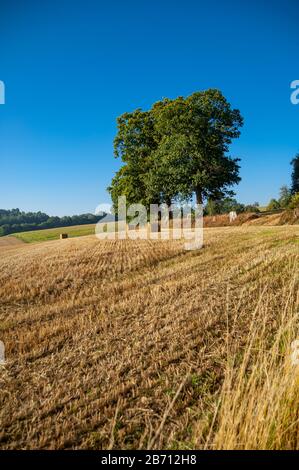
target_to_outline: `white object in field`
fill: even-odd
[[[3,342],[1,340],[0,343],[0,365],[4,365],[5,363],[5,347]]]
[[[299,365],[299,340],[296,340],[292,342],[291,347],[292,351],[291,357],[292,365]]]
[[[234,221],[235,219],[236,221],[237,215],[236,211],[231,211],[229,214],[230,223]]]

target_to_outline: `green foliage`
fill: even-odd
[[[276,210],[281,208],[280,204],[276,199],[272,198],[267,206],[267,210],[269,211]]]
[[[259,212],[259,205],[256,201],[254,204],[246,205],[240,203],[234,198],[227,197],[222,199],[218,200],[209,199],[205,207],[205,215],[214,215],[225,214],[234,211],[238,213],[247,212]]]
[[[244,212],[245,205],[238,203],[236,199],[231,198],[227,197],[220,200],[217,200],[209,199],[206,205],[205,210],[206,214],[209,215],[216,215],[228,213],[232,211],[236,211],[237,213]]]
[[[293,165],[292,178],[291,192],[293,195],[299,192],[299,155],[298,153],[292,161],[291,162],[292,167]]]
[[[291,190],[285,185],[280,188],[280,194],[279,199],[278,201],[281,208],[287,208],[290,203],[292,196]]]
[[[158,137],[155,132],[153,117],[151,111],[144,111],[138,109],[131,113],[125,113],[117,119],[117,125],[118,131],[114,141],[114,151],[115,157],[120,158],[125,164],[116,174],[111,183],[111,186],[107,188],[111,196],[115,212],[117,208],[117,200],[119,196],[126,196],[128,204],[137,203],[148,205],[149,201],[147,191],[148,172],[152,164],[153,152],[157,147],[158,143]],[[150,202],[159,202],[159,195]]]
[[[195,93],[187,98],[179,97],[173,100],[165,99],[154,104],[150,110],[145,112],[138,109],[131,113],[125,113],[117,119],[118,130],[114,143],[115,156],[121,158],[124,164],[113,179],[109,190],[115,209],[118,196],[125,195],[128,203],[140,203],[145,204],[165,202],[169,204],[178,199],[189,200],[195,193],[198,204],[208,198],[218,199],[233,194],[229,188],[240,181],[238,159],[229,157],[227,153],[232,140],[239,136],[243,120],[238,110],[232,108],[220,91],[212,89]]]
[[[260,212],[260,210],[259,203],[257,202],[252,203],[254,204],[245,205],[244,208],[244,212]]]
[[[293,195],[289,204],[289,208],[292,209],[298,208],[299,206],[299,192],[298,192]]]

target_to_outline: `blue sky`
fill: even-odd
[[[112,156],[116,116],[139,107],[146,108],[163,97],[173,98],[211,87],[219,88],[244,117],[245,123],[240,139],[231,146],[231,155],[241,157],[241,183],[236,187],[237,199],[246,203],[258,201],[262,204],[278,195],[279,187],[290,182],[290,160],[299,150],[299,107],[290,103],[290,83],[299,78],[298,55],[299,30],[298,26],[299,4],[297,0],[179,1],[156,0],[98,1],[84,0],[68,1],[0,0],[0,78],[6,85],[6,104],[0,106],[0,208],[18,207],[24,210],[39,210],[58,215],[92,212],[98,204],[109,201],[106,188],[121,163]]]

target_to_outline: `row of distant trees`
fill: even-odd
[[[291,184],[289,188],[286,184],[280,188],[279,197],[278,199],[271,198],[265,210],[270,211],[292,209],[299,207],[299,155],[298,153],[291,162],[292,167]],[[235,198],[226,197],[218,200],[209,199],[205,207],[205,215],[212,215],[229,213],[231,211],[236,211],[237,213],[248,212],[259,212],[260,210],[258,201],[250,205],[246,205],[239,203]]]
[[[51,216],[41,212],[24,212],[17,208],[16,209],[8,210],[0,209],[0,236],[26,231],[62,227],[69,226],[91,224],[96,223],[102,218],[99,215],[87,214],[68,216],[61,217]]]
[[[225,214],[234,211],[238,213],[249,212],[259,212],[259,203],[255,202],[252,204],[246,205],[239,202],[234,198],[229,197],[225,197],[225,198],[218,200],[209,199],[204,207],[204,215],[216,215]]]

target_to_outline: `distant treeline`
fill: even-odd
[[[50,216],[41,212],[24,212],[17,209],[8,210],[0,209],[0,236],[8,235],[8,234],[26,231],[62,227],[97,223],[103,216],[90,214],[86,214],[60,217]]]

